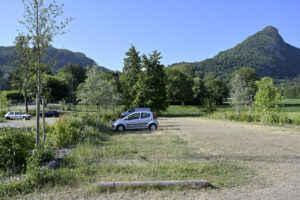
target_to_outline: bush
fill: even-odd
[[[71,116],[67,116],[69,117],[61,117],[51,128],[49,132],[49,134],[55,146],[60,147],[65,147],[76,144],[83,139],[83,131],[85,127],[85,125],[81,119],[79,118]]]
[[[107,112],[102,114],[102,116],[101,116],[103,120],[108,122],[118,120],[116,119],[120,118],[120,113],[116,112],[109,111]]]
[[[6,170],[10,169],[16,172],[20,172],[21,170],[25,169],[26,165],[26,160],[27,158],[31,153],[34,148],[35,144],[35,138],[32,132],[25,131],[18,129],[11,129],[7,128],[9,129],[0,130],[0,168]]]
[[[207,98],[209,99],[204,99],[204,105],[203,103],[204,107],[204,112],[207,113],[211,113],[215,111],[216,111],[216,105],[215,101],[211,98]]]
[[[300,125],[300,116],[299,116],[293,120],[293,124],[296,125]]]

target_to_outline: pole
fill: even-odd
[[[42,114],[43,128],[42,126],[43,130],[43,140],[45,143],[45,122],[44,107],[44,97],[42,97]]]

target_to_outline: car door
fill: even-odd
[[[140,113],[134,113],[130,115],[125,119],[125,128],[128,129],[136,129],[140,128]]]
[[[148,124],[151,120],[151,118],[149,117],[151,117],[150,113],[144,112],[143,113],[142,111],[141,116],[140,124],[142,128],[148,128]]]

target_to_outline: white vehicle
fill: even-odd
[[[9,120],[18,119],[30,120],[32,116],[29,114],[25,114],[21,112],[17,111],[11,111],[13,112],[9,112],[5,115],[5,119]]]

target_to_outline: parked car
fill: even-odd
[[[21,119],[30,120],[32,116],[33,115],[27,114],[25,114],[21,112],[17,111],[13,111],[11,112],[7,112],[9,113],[5,114],[5,119],[10,120],[17,119]]]
[[[129,110],[124,112],[121,114],[121,118],[123,118],[129,115],[130,114],[135,112],[146,111],[150,112],[151,111],[150,108],[133,108],[129,109]]]
[[[155,114],[149,111],[141,111],[139,112],[135,112],[123,118],[116,120],[113,125],[113,130],[122,131],[132,129],[143,129],[156,130],[158,127],[158,122],[156,117]]]
[[[44,115],[46,117],[59,117],[60,113],[57,111],[53,110],[49,110],[45,112]],[[40,113],[41,118],[42,117],[42,113]]]

